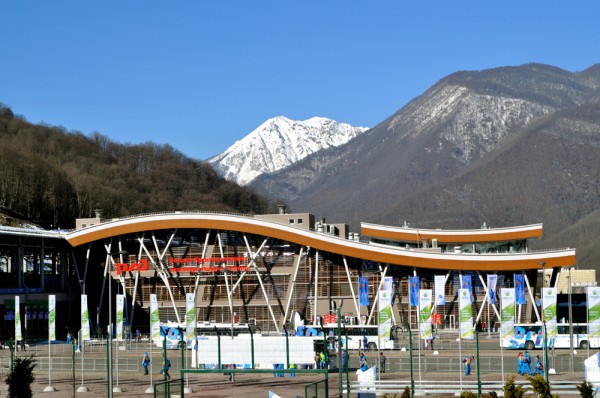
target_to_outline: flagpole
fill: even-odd
[[[52,360],[51,356],[51,352],[52,330],[54,325],[51,326],[50,324],[55,318],[55,301],[53,308],[49,308],[49,316],[48,347],[48,371],[49,375],[48,376],[49,382],[48,386],[44,388],[44,392],[53,392],[57,390],[52,386],[51,379]],[[51,305],[52,299],[49,295],[49,306]],[[54,313],[50,313],[50,311],[54,312]],[[20,324],[19,327],[20,329]]]

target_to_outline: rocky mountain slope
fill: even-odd
[[[364,127],[355,127],[326,118],[316,117],[303,121],[295,121],[279,116],[268,120],[241,140],[236,142],[224,152],[208,160],[215,170],[222,176],[241,185],[246,185],[261,174],[274,172],[295,163],[311,154],[327,148],[342,145],[368,129]]]
[[[374,128],[341,146],[318,152],[281,171],[258,177],[251,185],[289,203],[293,211],[309,211],[336,221],[348,221],[356,229],[360,220],[395,225],[407,219],[414,226],[434,228],[478,228],[484,221],[494,227],[544,222],[546,236],[539,245],[570,246],[584,245],[581,241],[556,242],[555,237],[582,221],[600,207],[600,131],[598,97],[600,82],[600,67],[596,65],[580,73],[573,73],[546,65],[529,64],[516,67],[505,67],[476,72],[458,72],[442,79],[430,89]],[[600,264],[600,257],[590,257],[589,261]],[[587,258],[580,250],[580,258]],[[587,225],[598,225],[589,220]]]

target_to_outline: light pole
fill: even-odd
[[[109,275],[109,284],[108,288],[109,290],[108,299],[109,303],[109,307],[108,328],[107,327],[108,335],[107,345],[108,344],[107,350],[108,364],[109,369],[108,376],[108,398],[112,398],[113,388],[112,355],[112,286],[112,263],[109,269],[108,277]]]
[[[541,293],[542,301],[542,311],[541,309],[543,325],[544,340],[543,344],[544,350],[544,361],[545,371],[544,373],[546,382],[549,383],[549,370],[550,370],[548,362],[548,341],[546,321],[544,314],[543,297],[544,299],[543,289],[545,286],[545,264],[547,264],[543,261],[539,263],[542,267],[543,272],[542,279],[542,295]]]
[[[568,283],[568,306],[569,328],[570,349],[571,363],[571,367],[573,366],[574,356],[573,336],[572,303],[572,273],[571,275],[572,268],[569,268]]]
[[[109,270],[108,274],[109,280],[109,287],[108,285],[109,292],[108,297],[109,305],[108,328],[108,345],[107,349],[108,363],[108,398],[112,398],[113,390],[113,382],[112,359],[112,284],[113,280],[112,275],[112,268],[113,264],[109,264]],[[109,253],[109,254],[114,264],[113,256],[118,254],[120,257],[129,253],[126,251],[119,251],[114,253]],[[120,388],[115,388],[115,392],[121,392]]]

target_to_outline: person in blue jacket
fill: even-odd
[[[526,352],[525,350],[523,357],[522,373],[525,374],[532,375],[534,374],[531,369],[531,359],[530,355],[527,350]]]
[[[362,354],[360,358],[360,367],[361,371],[365,372],[368,368],[368,364],[366,358],[364,354]]]
[[[144,368],[144,375],[148,375],[148,366],[150,362],[150,359],[147,353],[148,352],[144,352],[142,361],[142,365]]]
[[[536,355],[534,366],[535,367],[534,374],[537,373],[541,375],[542,376],[544,376],[544,367],[543,363],[539,357],[539,355]]]
[[[470,375],[471,367],[471,363],[474,358],[475,357],[468,355],[470,356],[466,356],[463,360],[463,363],[465,367],[465,375]]]

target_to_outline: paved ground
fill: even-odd
[[[16,355],[35,355],[40,365],[36,372],[36,380],[33,387],[34,396],[50,398],[108,396],[105,368],[105,347],[90,348],[86,355],[86,362],[96,360],[97,371],[84,371],[83,384],[90,391],[82,393],[75,392],[82,384],[81,374],[77,366],[74,384],[71,372],[57,368],[59,364],[70,370],[71,354],[67,345],[52,346],[53,367],[51,384],[58,391],[52,392],[43,392],[49,384],[47,367],[48,361],[48,346],[32,347],[25,353],[19,351]],[[238,375],[233,383],[222,373],[190,376],[187,384],[193,392],[185,397],[268,397],[270,390],[285,398],[304,397],[305,385],[324,379],[321,375],[298,375],[294,378],[287,376],[282,378],[271,375],[246,374]],[[114,397],[152,397],[146,390],[154,383],[162,381],[162,375],[158,374],[155,367],[153,376],[145,376],[141,374],[141,368],[139,364],[143,351],[148,350],[148,346],[132,346],[126,351],[119,352],[122,372],[119,376],[118,385],[123,389],[123,393],[114,393]],[[447,363],[455,368],[442,371],[436,370],[419,373],[415,370],[415,382],[431,380],[447,380],[449,385],[460,385],[459,363],[457,350],[440,350],[440,357],[448,356],[451,360]],[[382,375],[382,380],[395,381],[406,381],[411,377],[405,362],[402,368],[397,366],[409,353],[397,351],[387,351],[389,372]],[[481,358],[485,360],[487,371],[481,374],[481,380],[498,381],[502,378],[497,350],[490,350],[488,354],[484,352],[480,353]],[[573,372],[559,370],[560,374],[550,376],[553,380],[568,380],[580,383],[583,379],[583,372],[579,369]],[[329,397],[338,397],[338,373],[330,373],[329,378]],[[1,350],[0,355],[0,380],[4,379],[7,369],[9,354],[8,350]],[[511,376],[508,365],[514,362],[514,352],[505,352],[505,377]],[[6,384],[0,383],[0,398],[7,396]],[[570,394],[560,394],[561,398],[579,397],[577,390]],[[431,352],[421,352],[422,358],[437,359]],[[174,378],[178,377],[177,359],[172,373]],[[568,361],[568,352],[564,352],[558,358]],[[371,363],[375,363],[376,353],[369,353]],[[580,352],[577,363],[580,365],[585,354]],[[462,380],[477,380],[476,374]],[[439,398],[452,396],[439,394],[431,397]],[[353,352],[350,359],[357,360],[357,353]],[[356,374],[350,373],[351,380],[356,380]],[[115,373],[113,385],[117,385],[117,377]],[[160,357],[153,359],[157,365]],[[169,354],[176,358],[175,352]],[[526,380],[520,376],[518,380]],[[154,355],[161,355],[155,351]]]
[[[229,381],[228,376],[219,373],[211,375],[195,375],[190,377],[188,385],[192,390],[186,397],[268,397],[271,390],[284,398],[300,396],[304,398],[305,386],[309,383],[322,379],[322,376],[308,375],[299,375],[294,378],[287,376],[283,378],[275,378],[271,375],[263,375],[249,374],[237,375],[234,382]],[[97,374],[85,377],[84,384],[90,391],[83,393],[73,392],[82,385],[80,378],[75,380],[74,386],[71,376],[67,374],[53,375],[52,385],[58,391],[52,392],[43,392],[48,385],[48,375],[38,374],[33,389],[35,397],[60,398],[79,396],[77,397],[107,396],[107,383],[105,375]],[[120,378],[118,385],[123,389],[123,393],[114,393],[114,397],[152,397],[146,391],[150,385],[150,377],[142,375],[125,375]],[[459,376],[448,373],[424,374],[423,383],[427,380],[448,380],[459,384]],[[329,379],[329,397],[338,397],[338,375],[331,373]],[[567,380],[584,381],[581,374],[567,374],[551,375],[553,380]],[[408,380],[409,375],[401,373],[386,373],[381,380]],[[498,380],[502,377],[498,374],[487,374],[482,376],[482,380]],[[573,391],[572,395],[561,394],[561,398],[578,397],[578,391]],[[162,375],[153,375],[153,382],[162,381]],[[0,396],[7,396],[5,384],[0,391]],[[430,396],[439,397],[449,397],[453,394],[438,394]],[[477,379],[474,375],[469,378],[463,376],[463,381]],[[517,380],[525,380],[520,375]],[[416,380],[417,386],[420,381]]]

